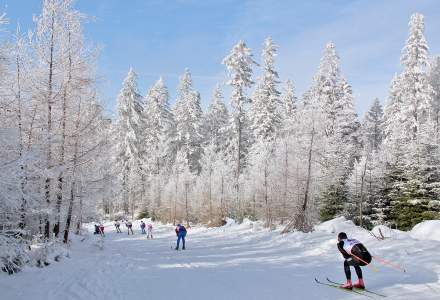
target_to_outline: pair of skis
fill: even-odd
[[[319,284],[339,289],[346,292],[353,293],[368,297],[369,298],[374,298],[373,296],[383,297],[387,297],[385,295],[366,289],[360,289],[354,288],[350,290],[351,289],[346,289],[339,287],[343,284],[331,280],[328,278],[326,278],[327,282],[323,282],[315,278],[315,282]]]

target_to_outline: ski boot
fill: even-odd
[[[358,279],[358,282],[353,285],[354,288],[361,289],[365,289],[365,285],[363,279]]]
[[[353,288],[352,281],[350,280],[346,280],[348,281],[344,284],[340,286],[340,288],[347,289],[351,290]]]

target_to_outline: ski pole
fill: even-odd
[[[379,270],[378,268],[374,266],[370,263],[368,263],[364,260],[353,254],[350,254],[354,257],[360,261],[364,263],[368,266],[369,266],[376,272],[380,271]]]
[[[373,256],[373,258],[377,260],[383,264],[385,265],[389,265],[391,267],[397,269],[401,271],[406,272],[406,270],[402,267],[396,264],[391,262],[391,261],[386,260],[377,256]]]

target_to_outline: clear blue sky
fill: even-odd
[[[326,42],[332,40],[336,45],[342,61],[342,71],[352,86],[355,94],[357,111],[362,116],[375,97],[379,97],[383,103],[386,99],[389,83],[394,74],[400,71],[399,57],[407,35],[407,23],[412,12],[422,12],[425,16],[427,38],[432,54],[440,54],[440,0],[361,0],[357,1],[339,0],[313,0],[309,1],[279,0],[162,0],[77,0],[76,7],[87,15],[95,17],[95,21],[86,24],[86,36],[102,49],[98,64],[100,95],[108,110],[115,111],[117,94],[130,65],[138,72],[141,91],[144,95],[161,74],[165,77],[174,103],[175,92],[179,77],[187,66],[191,70],[195,86],[201,93],[204,107],[209,103],[212,90],[217,82],[223,82],[225,78],[225,69],[221,62],[238,40],[244,39],[254,52],[255,58],[259,62],[263,39],[270,35],[280,47],[277,65],[283,83],[289,78],[295,81],[299,96],[310,86]],[[32,15],[40,14],[41,2],[37,0],[0,0],[0,10],[4,10],[10,20],[11,31],[19,20],[23,28],[33,28]]]

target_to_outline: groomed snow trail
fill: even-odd
[[[278,231],[270,232],[263,229],[259,223],[246,222],[242,224],[210,229],[194,227],[188,231],[186,251],[175,251],[175,234],[171,225],[157,225],[155,229],[155,239],[149,240],[138,231],[138,223],[134,223],[135,235],[116,234],[111,223],[107,224],[103,250],[98,247],[99,237],[89,234],[83,242],[76,239],[70,251],[70,256],[43,269],[29,268],[14,276],[0,275],[0,299],[52,300],[89,299],[103,300],[116,299],[195,299],[206,300],[229,299],[364,299],[368,298],[317,285],[314,281],[314,276],[324,280],[328,277],[338,281],[344,281],[341,255],[337,252],[334,231],[343,230],[363,241],[372,253],[401,262],[408,269],[407,274],[374,263],[379,272],[367,267],[362,269],[369,289],[388,295],[387,299],[439,299],[440,289],[439,276],[440,272],[439,241],[417,240],[406,234],[392,234],[391,238],[384,241],[377,241],[369,233],[338,218],[308,234],[297,233],[281,236]]]

